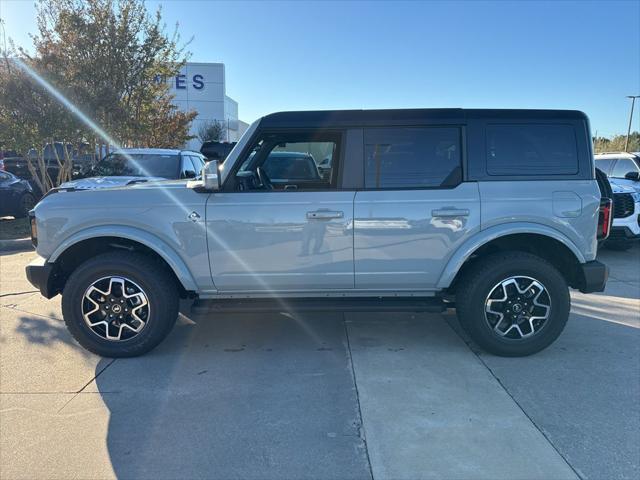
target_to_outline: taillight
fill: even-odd
[[[605,240],[609,236],[612,219],[612,214],[613,204],[612,199],[608,198],[602,198],[600,202],[600,207],[599,212],[597,236],[598,240]]]

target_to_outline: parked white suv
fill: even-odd
[[[634,242],[640,239],[640,152],[629,153],[624,152],[594,154],[596,168],[601,170],[608,176],[613,192],[613,221],[609,239],[605,242],[607,247],[618,250],[625,250],[631,247]]]
[[[152,181],[157,181],[171,179],[192,179],[198,177],[206,161],[206,157],[195,151],[172,149],[144,148],[137,149],[131,148],[123,148],[110,153],[84,174],[85,178],[78,179],[63,183],[59,188],[69,190],[87,190],[123,186]]]
[[[640,193],[630,186],[619,184],[617,179],[611,177],[610,182],[613,193],[613,222],[609,237],[605,243],[607,247],[618,250],[628,250],[636,241],[640,240]]]
[[[594,155],[596,167],[600,169],[617,184],[629,186],[640,192],[640,152],[626,153],[628,152],[620,152],[616,153],[605,153]]]

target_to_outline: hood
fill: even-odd
[[[634,193],[637,191],[632,186],[621,184],[622,183],[617,183],[615,179],[613,178],[609,178],[609,180],[613,193]]]
[[[159,177],[122,176],[104,176],[102,177],[92,177],[75,180],[63,183],[57,188],[62,189],[85,190],[119,187],[143,183],[166,180],[166,179]]]

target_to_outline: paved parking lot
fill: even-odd
[[[639,478],[640,465],[640,247],[628,252],[604,251],[601,257],[613,269],[606,293],[595,295],[573,294],[573,314],[562,337],[549,349],[528,358],[500,358],[479,352],[461,333],[453,313],[437,314],[235,314],[194,322],[182,316],[168,340],[145,357],[122,360],[99,359],[76,346],[61,322],[60,299],[43,300],[24,279],[24,266],[35,253],[0,253],[0,478],[365,478],[386,479],[447,478],[456,479]]]

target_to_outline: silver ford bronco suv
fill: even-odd
[[[599,238],[610,228],[611,201],[603,205],[595,171],[588,118],[579,111],[430,109],[285,112],[268,115],[254,122],[221,166],[209,161],[198,180],[175,180],[88,191],[53,190],[31,212],[32,237],[39,257],[26,268],[27,277],[47,299],[62,293],[62,310],[67,327],[80,344],[92,352],[109,357],[136,356],[151,350],[170,333],[180,310],[190,306],[189,315],[214,316],[233,311],[299,311],[305,309],[412,311],[454,309],[468,335],[487,351],[506,356],[530,355],[550,345],[562,332],[570,311],[569,286],[586,293],[604,290],[608,267],[595,260]]]

